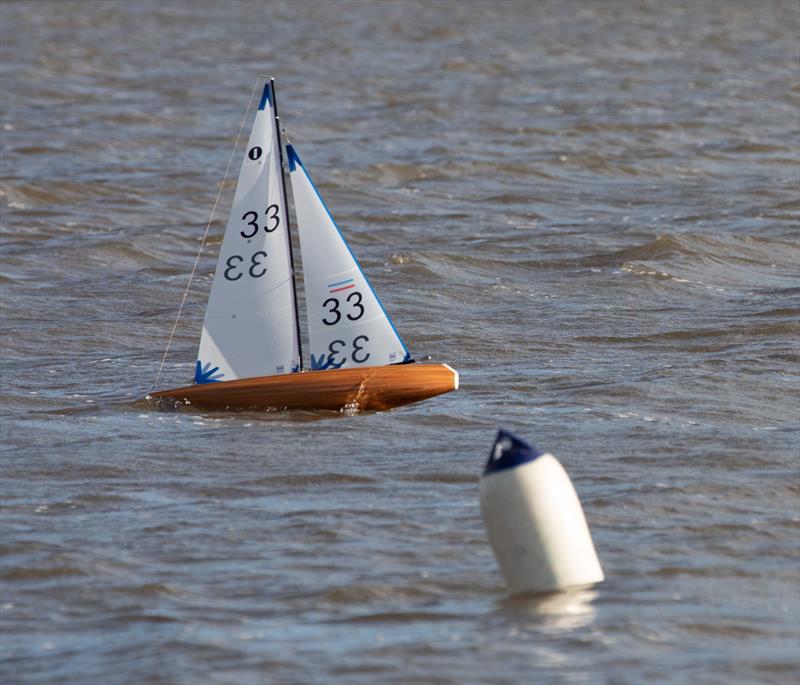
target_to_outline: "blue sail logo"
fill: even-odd
[[[325,360],[326,355],[324,353],[316,357],[312,352],[311,357],[311,364],[312,370],[325,370],[330,368],[337,369],[344,365],[345,359],[338,363],[334,363],[333,360],[334,355],[329,355],[327,361]]]
[[[219,372],[219,367],[216,366],[212,368],[211,363],[207,363],[203,366],[200,360],[196,362],[194,383],[199,384],[217,382],[220,378],[224,377],[224,373]]]

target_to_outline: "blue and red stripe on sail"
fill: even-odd
[[[351,289],[355,287],[354,278],[344,280],[340,281],[327,285],[331,294]]]

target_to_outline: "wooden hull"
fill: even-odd
[[[320,409],[339,410],[345,407],[360,410],[384,410],[423,400],[458,388],[458,373],[446,364],[414,364],[315,371],[201,384],[150,393],[151,399],[168,398],[202,408],[213,409]]]

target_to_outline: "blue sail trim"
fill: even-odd
[[[309,175],[292,145],[287,145],[287,150],[290,168],[290,173],[296,169],[295,160],[302,170],[338,233],[340,238],[348,251],[365,282],[373,294],[379,306],[390,325],[397,339],[404,351],[406,360],[411,358],[410,352],[404,343],[381,301],[366,275],[361,268],[360,264],[348,244],[331,213]]]
[[[266,82],[264,86],[260,103],[258,109],[260,112],[266,108],[267,103],[271,103],[270,87],[270,83]]]
[[[289,172],[294,172],[297,165],[303,166],[301,161],[294,148],[291,144],[286,144],[287,157],[287,161],[289,168]]]
[[[197,360],[195,370],[195,375],[194,380],[195,384],[202,384],[206,383],[217,382],[220,378],[224,377],[224,373],[219,372],[219,367],[212,367],[210,363],[202,364],[200,360]]]

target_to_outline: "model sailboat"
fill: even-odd
[[[285,146],[303,265],[311,369],[304,372],[285,181],[283,149],[275,99],[274,80],[266,81],[244,156],[206,310],[195,371],[194,385],[150,393],[152,398],[170,398],[206,408],[342,409],[381,410],[411,403],[457,389],[458,373],[446,364],[412,364],[411,356],[333,219],[292,145]]]

